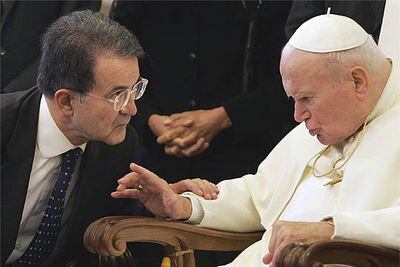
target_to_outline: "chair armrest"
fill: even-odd
[[[390,267],[398,267],[400,262],[399,251],[381,247],[365,243],[350,241],[335,241],[331,240],[329,241],[323,241],[310,244],[297,243],[293,243],[285,247],[282,251],[277,263],[277,267],[290,267],[295,266],[300,267],[304,266],[321,267],[325,264],[343,264],[352,266],[363,267],[381,266]]]
[[[113,216],[99,219],[92,223],[87,229],[84,236],[84,242],[85,246],[90,252],[105,256],[121,256],[126,250],[126,242],[147,242],[158,243],[164,245],[167,256],[179,252],[176,258],[175,266],[194,266],[194,258],[193,253],[189,253],[194,249],[216,251],[238,251],[243,250],[253,243],[261,239],[263,232],[245,233],[234,233],[208,229],[180,222],[162,220],[153,218],[129,216]]]

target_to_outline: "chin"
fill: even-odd
[[[116,133],[112,133],[106,138],[105,138],[103,142],[109,145],[116,145],[121,143],[125,140],[126,134],[126,128],[122,129],[124,130],[119,131]]]
[[[324,145],[332,145],[332,144],[331,140],[327,139],[324,135],[317,134],[317,138],[320,143]]]

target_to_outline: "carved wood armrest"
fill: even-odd
[[[284,248],[278,260],[277,267],[290,267],[294,266],[301,267],[321,267],[325,264],[341,264],[360,267],[398,267],[400,262],[399,251],[376,246],[370,244],[351,241],[323,241],[310,244],[296,243],[292,243]]]
[[[175,254],[177,252],[190,252],[182,254],[182,257],[173,257],[173,262],[172,266],[194,266],[194,255],[189,251],[193,249],[216,251],[238,251],[243,250],[253,243],[261,239],[263,232],[245,233],[238,233],[226,232],[208,229],[184,223],[144,217],[122,216],[115,216],[99,219],[92,223],[87,229],[84,236],[84,242],[85,246],[90,252],[105,256],[121,256],[126,250],[126,242],[147,242],[158,243],[164,245],[167,255]]]

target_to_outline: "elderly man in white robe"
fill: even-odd
[[[168,186],[166,182],[151,172],[135,164],[131,165],[132,172],[119,180],[117,190],[112,193],[112,197],[130,197],[138,199],[150,210],[157,215],[184,220],[205,227],[229,231],[246,232],[266,229],[263,238],[245,250],[229,266],[274,266],[281,249],[288,243],[335,239],[349,239],[367,242],[386,247],[399,249],[400,239],[400,89],[400,77],[397,63],[385,58],[372,39],[356,22],[346,17],[328,14],[310,19],[301,26],[283,49],[280,68],[285,91],[295,102],[295,119],[301,123],[286,136],[260,165],[256,174],[218,183],[219,194],[217,199],[205,200],[188,193],[177,195]]]

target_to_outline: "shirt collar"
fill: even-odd
[[[387,81],[383,91],[375,107],[368,117],[368,123],[375,119],[393,107],[397,103],[400,101],[400,88],[399,83],[400,79],[399,74],[400,72],[397,64],[394,60],[390,60],[392,67],[390,75]]]
[[[38,148],[43,158],[51,158],[62,154],[76,147],[80,147],[84,151],[87,143],[77,146],[73,145],[58,127],[51,115],[46,101],[44,96],[42,95],[40,104],[38,124],[37,137],[37,142]]]

